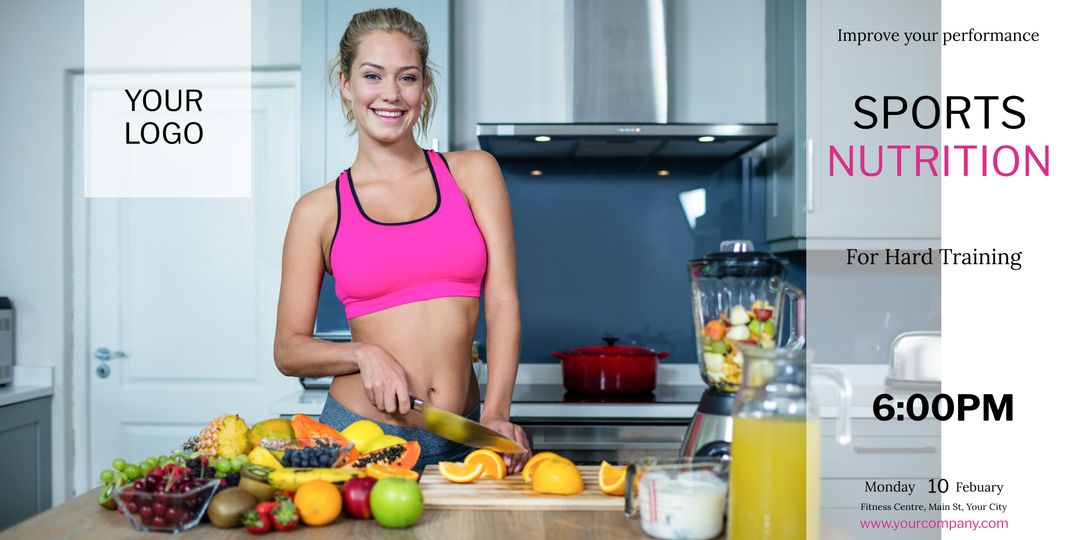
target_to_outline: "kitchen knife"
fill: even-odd
[[[488,448],[503,453],[524,453],[524,449],[514,441],[478,423],[458,415],[433,406],[422,401],[415,397],[410,396],[412,408],[422,414],[426,429],[434,434],[449,440],[468,446],[476,448]]]

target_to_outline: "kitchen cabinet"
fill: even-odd
[[[301,24],[301,172],[304,191],[316,188],[332,180],[355,159],[357,144],[355,135],[351,136],[341,108],[336,79],[329,79],[329,64],[338,53],[340,39],[353,15],[364,10],[386,7],[385,3],[368,0],[306,0],[302,3]],[[436,71],[434,78],[437,90],[437,102],[427,136],[418,134],[418,142],[424,147],[448,151],[450,121],[451,89],[450,0],[400,0],[393,5],[408,12],[425,26],[429,40],[429,59]]]
[[[0,454],[5,462],[0,469],[0,485],[4,486],[0,500],[0,531],[49,508],[51,504],[51,397],[45,397],[0,407]]]
[[[941,519],[941,512],[927,509],[922,511],[871,511],[863,508],[862,504],[885,505],[941,503],[941,493],[928,494],[929,480],[941,477],[941,450],[940,423],[936,421],[916,422],[884,422],[871,418],[852,419],[852,442],[842,447],[836,442],[834,422],[823,420],[821,434],[821,476],[820,495],[822,519],[830,532],[826,537],[842,535],[841,531],[852,538],[862,538],[867,532],[859,528],[859,520],[876,519]],[[872,482],[890,484],[898,481],[915,486],[913,495],[867,491],[866,484]],[[938,530],[909,530],[910,538],[938,538]]]
[[[895,161],[886,156],[882,173],[873,177],[861,176],[857,162],[850,178],[835,161],[832,176],[829,168],[830,146],[835,146],[847,160],[847,147],[855,145],[854,156],[858,160],[860,144],[866,146],[868,170],[876,170],[878,145],[940,145],[940,129],[918,129],[909,115],[894,117],[887,130],[880,127],[884,95],[903,96],[910,103],[920,95],[941,95],[941,62],[938,44],[866,43],[860,45],[839,40],[839,31],[891,30],[902,31],[940,29],[940,2],[932,0],[899,3],[857,0],[777,0],[767,3],[768,120],[778,123],[778,136],[770,146],[767,212],[767,236],[773,250],[914,247],[934,246],[940,237],[940,179],[924,170],[922,176],[915,176],[913,159],[905,159],[903,174],[897,176]],[[854,124],[868,119],[855,111],[855,100],[862,95],[875,96],[879,126],[873,129],[860,129]],[[929,122],[929,116],[920,115],[922,122]]]

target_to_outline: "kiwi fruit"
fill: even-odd
[[[207,513],[213,525],[220,528],[230,528],[239,527],[242,523],[242,516],[247,512],[253,510],[258,501],[254,495],[239,487],[232,487],[217,493],[210,502]]]
[[[239,488],[243,489],[255,497],[260,502],[272,500],[277,489],[266,483],[255,480],[245,476],[242,476],[239,483]]]
[[[98,504],[108,510],[117,510],[117,503],[113,496],[116,490],[117,486],[116,484],[104,484],[99,491]]]

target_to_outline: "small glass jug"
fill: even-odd
[[[728,462],[718,457],[696,457],[666,458],[646,457],[636,461],[627,467],[625,499],[625,510],[627,517],[640,516],[641,527],[645,533],[655,538],[670,539],[705,540],[718,536],[723,530],[728,491]]]
[[[746,361],[742,384],[736,397],[731,459],[731,496],[728,530],[728,540],[802,540],[819,538],[820,448],[820,427],[815,400],[807,388],[808,367],[806,350],[766,349],[748,346],[743,348]],[[836,438],[840,444],[850,443],[850,419],[848,413],[852,391],[849,381],[836,370],[814,367],[811,374],[831,378],[840,388]]]

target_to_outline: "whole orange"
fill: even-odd
[[[342,495],[336,486],[324,480],[314,480],[303,484],[298,489],[294,497],[294,502],[302,522],[309,526],[322,526],[332,522],[341,514],[343,502]]]

